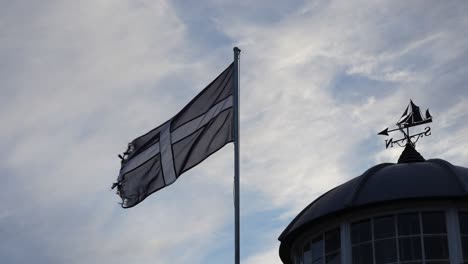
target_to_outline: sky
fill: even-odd
[[[302,209],[324,192],[361,174],[371,166],[384,162],[396,162],[403,148],[385,149],[385,138],[376,133],[394,125],[411,99],[424,110],[429,108],[433,117],[431,136],[420,139],[416,148],[426,159],[442,158],[456,165],[468,167],[468,18],[468,1],[444,1],[301,1],[143,0],[23,1],[0,1],[0,199],[0,258],[3,263],[87,263],[153,263],[164,264],[197,263],[210,264],[233,263],[233,145],[229,144],[202,163],[181,176],[176,183],[157,192],[135,207],[123,210],[119,205],[120,199],[110,188],[117,177],[120,165],[117,155],[125,150],[128,142],[168,120],[232,62],[234,45],[241,49],[240,71],[241,227],[241,264],[280,263],[277,237]]]

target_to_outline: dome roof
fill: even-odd
[[[439,159],[424,160],[412,147],[407,147],[397,163],[385,163],[377,165],[369,169],[363,174],[325,193],[310,204],[296,217],[282,233],[279,238],[282,243],[281,248],[285,249],[296,236],[319,220],[361,207],[402,200],[419,199],[468,198],[468,168],[453,165],[445,160]]]

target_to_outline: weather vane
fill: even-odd
[[[411,135],[410,134],[409,128],[432,122],[432,117],[430,114],[428,109],[426,110],[425,117],[423,117],[419,107],[410,100],[410,102],[403,114],[399,120],[396,124],[397,127],[391,129],[387,128],[377,134],[380,135],[389,136],[389,132],[400,131],[404,137],[396,140],[392,138],[385,140],[386,149],[393,147],[395,143],[396,144],[401,147],[403,147],[407,144],[412,144],[410,145],[415,146],[416,142],[422,137],[431,135],[431,129],[428,125],[424,130],[425,131]]]

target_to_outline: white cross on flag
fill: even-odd
[[[183,173],[196,165],[234,139],[233,132],[233,63],[226,69],[174,117],[158,127],[137,138],[130,143],[128,149],[122,157],[122,164],[117,181],[113,186],[118,188],[118,193],[122,199],[122,207],[127,208],[132,207],[144,200],[147,196],[172,183]]]

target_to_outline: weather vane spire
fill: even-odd
[[[416,142],[422,137],[431,135],[431,129],[429,126],[425,127],[424,131],[411,135],[410,134],[409,128],[432,122],[432,117],[427,109],[424,118],[421,112],[419,107],[410,100],[410,102],[403,114],[399,120],[396,124],[396,128],[391,129],[387,128],[377,134],[380,135],[389,136],[389,132],[399,131],[403,134],[403,138],[397,139],[390,138],[385,140],[386,148],[392,147],[396,144],[401,147],[403,147],[407,144],[412,144],[410,145],[415,146]]]

